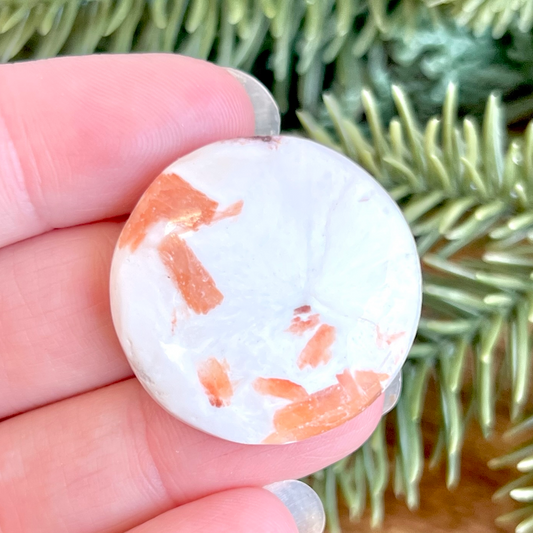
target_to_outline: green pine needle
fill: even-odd
[[[524,32],[530,31],[533,26],[533,3],[529,0],[516,0],[512,2],[503,2],[499,0],[426,0],[427,5],[434,6],[447,4],[451,13],[459,23],[471,26],[478,35],[484,33],[487,29],[492,28],[492,34],[495,39],[500,38],[505,32],[511,24],[517,24],[520,30]]]

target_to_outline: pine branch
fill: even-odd
[[[492,34],[495,39],[502,37],[512,24],[516,24],[520,31],[527,32],[531,30],[533,26],[533,4],[528,0],[517,0],[513,2],[503,2],[499,0],[426,0],[428,6],[449,5],[451,14],[459,23],[471,26],[477,35],[481,35],[488,29],[492,28]]]
[[[364,493],[369,491],[374,525],[383,517],[384,477],[374,473],[394,471],[393,486],[397,497],[404,497],[412,510],[418,506],[420,481],[424,460],[420,422],[428,379],[434,375],[440,396],[440,432],[431,463],[436,464],[443,453],[447,458],[447,487],[454,487],[459,481],[461,449],[467,420],[473,414],[487,438],[494,428],[497,385],[511,384],[510,417],[515,422],[521,419],[530,393],[531,366],[529,325],[533,320],[533,121],[523,135],[506,144],[501,105],[495,96],[489,97],[481,127],[468,117],[459,123],[457,116],[458,88],[450,83],[440,119],[431,119],[423,130],[418,126],[409,101],[401,89],[392,87],[399,118],[392,119],[387,128],[382,124],[372,92],[363,91],[362,100],[370,131],[368,139],[356,123],[346,118],[334,97],[325,97],[325,103],[335,128],[335,135],[330,133],[305,111],[298,114],[310,137],[345,153],[366,168],[396,199],[413,231],[424,266],[423,313],[417,338],[403,371],[404,388],[396,411],[396,449],[393,467],[389,467],[386,453],[374,451],[386,449],[382,429],[340,469],[332,468],[352,515],[359,518],[364,506]],[[461,397],[466,366],[473,366],[474,393],[465,401]],[[517,489],[511,495],[533,503],[533,489]],[[505,352],[501,365],[496,350]],[[527,468],[533,470],[532,450]],[[325,493],[327,508],[334,507]],[[517,531],[531,531],[522,524]],[[529,515],[526,524],[533,523],[533,514]]]
[[[302,108],[319,113],[322,92],[331,90],[347,112],[356,119],[363,109],[360,97],[362,86],[372,88],[379,101],[380,111],[386,121],[393,117],[394,105],[390,85],[401,83],[424,121],[438,112],[450,80],[462,86],[460,110],[481,112],[484,101],[493,90],[512,100],[531,93],[533,88],[533,45],[530,33],[530,1],[506,2],[421,1],[361,0],[155,0],[0,0],[0,62],[65,55],[141,51],[176,52],[247,70],[251,70],[272,89],[283,111]],[[509,22],[505,43],[493,41],[489,31],[480,31],[480,19],[487,28],[493,21],[500,34],[502,26],[495,10],[493,19],[487,16],[488,8],[495,8],[505,6],[503,20]],[[516,113],[530,115],[533,105],[527,97]],[[476,33],[459,26],[457,22],[474,24]],[[456,19],[445,15],[457,12]]]
[[[495,469],[507,466],[513,466],[525,475],[512,481],[497,491],[493,497],[494,502],[509,496],[516,501],[527,504],[514,511],[499,517],[497,521],[502,526],[519,522],[516,528],[516,533],[530,533],[533,529],[533,439],[530,434],[533,427],[533,417],[528,417],[504,435],[509,440],[526,435],[527,441],[514,451],[502,457],[495,459],[489,463],[490,467]]]

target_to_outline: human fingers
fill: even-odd
[[[168,511],[129,531],[129,533],[240,533],[298,533],[296,525],[290,513],[280,500],[266,490],[255,488],[240,488],[217,493],[200,499]]]
[[[300,442],[281,446],[245,445],[224,441],[191,428],[172,417],[153,402],[135,378],[72,398],[8,419],[0,424],[0,521],[0,530],[11,533],[55,532],[61,529],[79,533],[118,532],[142,523],[172,508],[221,491],[245,486],[263,486],[278,480],[300,478],[336,461],[360,446],[372,433],[381,417],[383,402],[382,396],[356,418],[322,435]]]
[[[109,303],[109,272],[112,255],[122,224],[111,222],[102,222],[93,224],[53,231],[0,249],[0,391],[0,419],[118,381],[132,376],[132,371],[126,360],[113,328]]]
[[[176,158],[200,146],[225,138],[252,135],[254,130],[254,116],[252,104],[240,83],[225,70],[206,62],[171,54],[70,57],[0,66],[0,233],[0,247],[55,228],[75,225],[128,213],[150,181]]]

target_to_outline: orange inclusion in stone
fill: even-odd
[[[392,343],[406,335],[406,331],[395,332],[397,333],[387,334],[382,332],[379,326],[376,326],[376,330],[377,344],[379,348],[384,348],[391,345]]]
[[[376,385],[376,378],[377,378],[380,391],[381,393],[381,387],[378,382],[388,379],[389,375],[385,373],[376,373],[372,371],[357,371],[357,381],[360,386],[364,389],[368,391],[374,391],[372,390]]]
[[[196,230],[202,225],[211,223],[215,215],[218,203],[193,187],[186,181],[174,174],[161,174],[148,189],[134,210],[123,230],[118,243],[120,249],[128,245],[133,253],[145,237],[150,226],[162,220],[172,221],[183,230]]]
[[[200,382],[204,389],[212,406],[219,407],[228,406],[233,395],[233,388],[228,376],[229,366],[225,360],[221,362],[214,358],[210,358],[200,364],[198,371],[198,375]]]
[[[218,289],[213,279],[189,247],[177,234],[171,233],[164,238],[159,247],[159,252],[161,259],[180,291],[187,305],[197,314],[205,314],[221,303],[223,299],[223,295]]]
[[[382,390],[380,380],[388,376],[368,371],[355,373],[355,377],[346,369],[342,374],[336,375],[338,383],[309,395],[304,399],[292,403],[276,411],[273,420],[275,431],[264,440],[264,444],[277,444],[298,441],[312,437],[334,428],[353,418],[361,412],[380,395]]]
[[[207,225],[225,218],[236,216],[242,212],[243,201],[238,201],[217,214],[218,203],[193,187],[185,180],[175,174],[161,174],[148,189],[133,212],[122,232],[118,244],[120,248],[128,246],[133,253],[146,236],[149,227],[160,221],[171,221],[176,229],[164,238],[159,246],[160,257],[188,306],[197,314],[205,314],[221,303],[224,296],[217,288],[213,279],[186,243],[178,235],[187,231],[196,231],[203,225]],[[173,320],[173,330],[175,325]]]
[[[220,212],[216,213],[211,222],[216,222],[223,219],[233,217],[238,215],[241,213],[244,201],[240,200],[229,206],[224,210]]]
[[[263,395],[268,395],[294,401],[302,400],[308,397],[306,390],[301,386],[289,380],[274,378],[257,378],[254,382],[253,386],[256,391]]]
[[[174,308],[172,314],[171,323],[172,327],[171,330],[174,334],[177,323],[177,313],[176,308]]]
[[[318,314],[315,314],[310,316],[307,320],[303,320],[298,316],[294,317],[291,322],[291,324],[287,331],[297,335],[302,335],[306,331],[312,329],[318,325],[320,318]]]
[[[326,324],[322,324],[303,349],[298,359],[297,364],[300,369],[302,369],[306,366],[310,366],[315,369],[320,364],[326,364],[331,358],[331,354],[330,349],[335,340],[336,335],[336,331],[334,327]]]

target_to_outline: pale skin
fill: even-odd
[[[167,414],[149,398],[132,374],[115,335],[109,310],[108,281],[111,256],[123,222],[115,217],[126,216],[149,183],[172,161],[196,148],[221,139],[254,134],[253,109],[243,89],[227,72],[210,64],[174,55],[132,55],[59,59],[0,66],[0,533],[152,533],[182,532],[191,533],[296,533],[296,527],[288,511],[274,496],[259,487],[272,482],[307,475],[347,455],[367,440],[381,417],[382,397],[353,421],[308,441],[282,446],[247,446],[223,441],[190,428]]]

